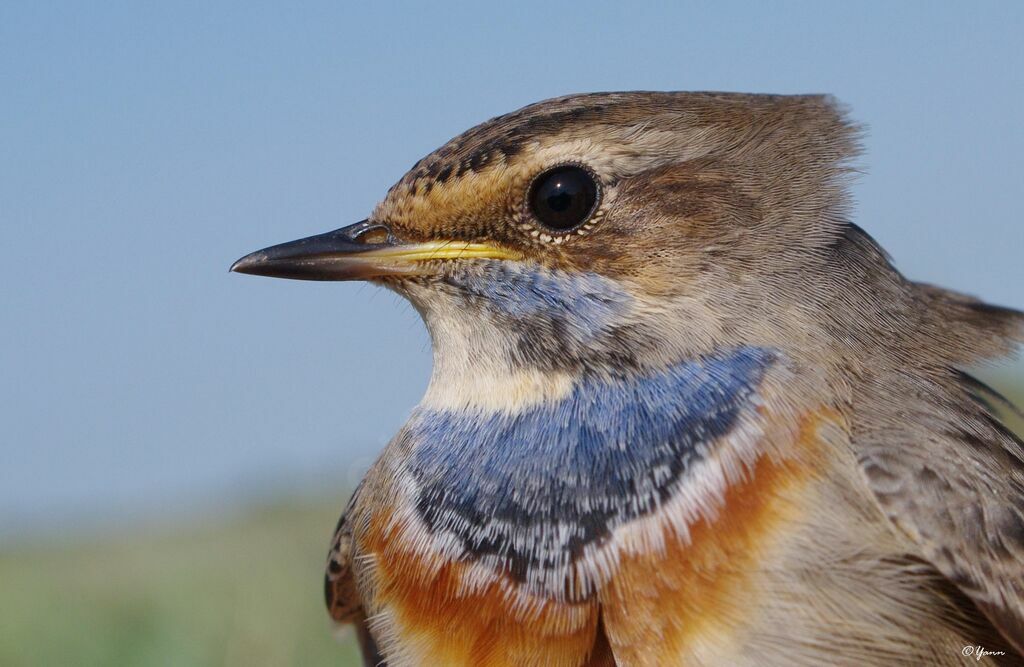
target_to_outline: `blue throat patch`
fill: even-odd
[[[612,379],[585,374],[564,399],[529,407],[516,414],[495,413],[487,415],[417,408],[400,437],[413,448],[407,466],[419,484],[418,511],[431,530],[448,530],[458,536],[469,555],[496,555],[504,559],[511,574],[523,576],[530,567],[557,564],[578,556],[584,546],[607,535],[617,525],[653,511],[673,493],[682,474],[721,437],[729,433],[752,402],[765,372],[776,361],[776,353],[766,348],[742,347],[695,360],[685,361],[649,375],[625,375]]]
[[[557,326],[560,334],[577,344],[586,345],[603,332],[616,324],[632,303],[632,296],[615,281],[595,273],[547,269],[531,265],[523,266],[506,262],[485,260],[478,263],[480,271],[455,282],[459,295],[474,302],[490,312],[509,321],[509,332],[528,331],[535,326],[552,327]]]
[[[486,278],[469,281],[459,286],[466,294],[482,298],[492,307],[516,318],[543,316],[560,319],[568,318],[580,324],[606,323],[623,310],[630,300],[628,294],[614,281],[595,273],[551,270],[532,266],[511,265],[507,262],[488,262]]]

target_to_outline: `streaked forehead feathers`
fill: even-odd
[[[414,224],[425,231],[438,228],[431,220],[453,224],[466,215],[486,213],[509,208],[508,195],[522,195],[531,178],[547,167],[574,162],[589,166],[606,183],[671,162],[690,159],[707,152],[716,142],[713,128],[697,124],[691,113],[650,104],[640,105],[630,95],[614,94],[571,97],[540,103],[494,119],[465,132],[418,162],[389,192],[372,217],[398,224]]]
[[[790,97],[701,93],[608,93],[565,97],[535,104],[493,119],[463,133],[417,163],[389,192],[371,217],[426,235],[440,233],[470,219],[508,220],[522,201],[531,179],[545,169],[565,163],[582,163],[594,171],[605,186],[627,177],[673,163],[681,163],[735,147],[744,137],[761,140],[781,127],[785,133],[795,118],[836,121],[830,101],[819,97]]]

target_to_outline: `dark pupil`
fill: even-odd
[[[552,229],[562,231],[574,228],[584,222],[592,212],[597,197],[597,187],[589,173],[582,168],[569,166],[557,168],[540,176],[535,182],[531,198],[533,212],[541,223]]]

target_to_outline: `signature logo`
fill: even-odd
[[[981,646],[967,645],[962,648],[962,655],[968,657],[973,657],[978,661],[987,656],[1001,656],[1005,655],[1005,651],[990,651]]]

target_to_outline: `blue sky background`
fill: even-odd
[[[866,174],[856,186],[857,221],[882,241],[908,276],[946,284],[1008,306],[1024,307],[1023,218],[1024,3],[668,3],[660,5],[531,2],[400,5],[383,3],[133,2],[92,3],[6,2],[0,5],[0,413],[0,532],[63,528],[80,522],[215,507],[274,488],[343,488],[352,484],[416,402],[429,376],[429,342],[414,312],[389,293],[361,285],[275,281],[227,274],[228,264],[250,250],[358,221],[415,160],[472,124],[537,100],[571,92],[630,89],[710,89],[789,93],[832,92],[868,125]]]

